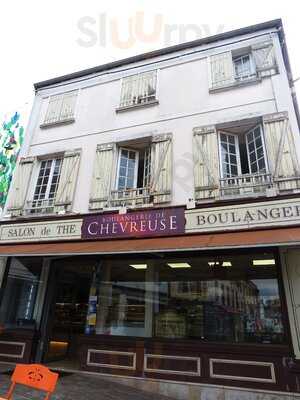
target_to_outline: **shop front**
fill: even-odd
[[[155,211],[155,219],[152,212],[105,215],[83,217],[71,220],[59,218],[54,220],[1,225],[1,249],[3,269],[0,312],[1,322],[5,329],[0,338],[0,360],[8,363],[40,361],[54,368],[87,371],[113,375],[250,388],[265,390],[298,392],[297,346],[298,330],[294,312],[297,301],[298,258],[300,242],[300,230],[293,215],[289,214],[294,222],[288,226],[282,226],[283,211],[278,206],[278,226],[253,228],[249,230],[236,229],[233,222],[227,232],[206,228],[204,232],[196,232],[195,220],[202,230],[205,209],[186,210],[179,208]],[[235,223],[244,223],[238,206],[235,211]],[[259,208],[267,215],[268,207],[276,207],[270,202],[266,207],[262,202]],[[212,225],[215,217],[207,217],[205,221]],[[16,241],[15,235],[25,235],[22,241]],[[250,215],[256,225],[254,206]],[[289,199],[283,207],[293,207]],[[56,235],[58,231],[64,236],[61,240]],[[51,237],[43,238],[46,230]]]

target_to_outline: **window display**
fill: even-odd
[[[211,256],[181,255],[171,259],[167,255],[140,261],[134,260],[128,257],[104,259],[96,268],[90,293],[89,311],[87,317],[86,333],[143,337],[177,338],[235,343],[282,343],[284,339],[281,304],[277,275],[278,269],[275,255],[271,253],[246,254]]]

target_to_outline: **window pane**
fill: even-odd
[[[243,55],[245,56],[237,57],[232,61],[234,61],[235,73],[236,79],[246,79],[250,77],[251,77],[252,73],[251,68],[250,56],[248,55]]]
[[[230,163],[233,164],[237,164],[237,160],[235,155],[230,155]]]
[[[235,141],[233,136],[229,135],[228,136],[228,142],[235,145]]]
[[[13,258],[9,270],[6,284],[0,310],[1,320],[7,328],[20,326],[21,327],[34,328],[36,324],[34,313],[37,299],[38,291],[41,284],[40,278],[41,272],[41,260],[38,258]]]
[[[264,159],[260,159],[258,162],[259,169],[261,172],[264,168],[265,170],[265,163]]]
[[[236,144],[236,138],[234,135],[226,134],[220,134],[221,146],[222,173],[222,177],[225,178],[238,175],[238,164]]]
[[[257,148],[262,146],[262,141],[260,136],[258,139],[257,137],[255,141],[256,145]]]
[[[125,187],[125,177],[119,177],[119,180],[118,185],[119,189],[124,189]]]
[[[253,163],[256,159],[256,154],[255,153],[251,153],[250,156],[250,162]]]
[[[230,143],[229,148],[229,152],[233,154],[237,153],[236,152],[236,150],[235,145],[231,145]]]
[[[254,151],[255,149],[255,147],[254,142],[250,142],[249,145],[249,151],[250,153]]]
[[[253,163],[251,166],[251,172],[253,173],[257,173],[258,172],[257,163]]]
[[[264,152],[262,147],[261,147],[257,149],[257,156],[258,158],[262,158],[264,156]]]
[[[227,141],[227,135],[223,134],[220,134],[221,141],[226,143]]]
[[[237,166],[233,165],[231,167],[231,176],[237,176],[238,175],[238,171]]]
[[[94,332],[99,334],[150,337],[178,338],[235,343],[283,343],[285,339],[282,318],[281,302],[278,285],[277,272],[279,268],[274,254],[270,252],[253,254],[212,254],[212,256],[180,255],[175,257],[165,256],[161,260],[142,257],[138,260],[125,256],[121,259],[116,257],[103,262],[96,270],[90,293],[97,293],[96,300]],[[254,260],[270,260],[273,262],[258,266],[252,265]]]
[[[135,151],[125,149],[121,149],[121,157],[120,161],[119,172],[118,189],[129,189],[134,188],[136,184],[135,179],[135,175],[137,166],[137,162],[136,158],[137,156],[137,152]]]
[[[261,127],[259,126],[246,135],[246,139],[247,143],[250,162],[250,172],[253,173],[262,172],[263,174],[266,170],[265,166],[264,153],[263,145],[262,140],[262,136]],[[250,142],[250,138],[253,138],[253,134],[255,138],[254,141]]]

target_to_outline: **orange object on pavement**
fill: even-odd
[[[37,364],[17,364],[13,374],[11,378],[12,383],[7,394],[5,398],[9,400],[12,399],[13,392],[17,384],[24,385],[47,393],[44,400],[48,400],[55,389],[59,375],[50,371],[47,367]]]

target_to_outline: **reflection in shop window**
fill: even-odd
[[[278,268],[273,253],[272,254],[242,255],[220,256],[214,261],[209,257],[190,256],[184,259],[179,257],[171,260],[163,257],[159,259],[143,260],[143,268],[138,268],[138,263],[125,257],[121,260],[112,259],[99,265],[95,272],[90,293],[90,301],[87,319],[86,333],[94,333],[98,334],[143,337],[180,338],[234,343],[282,343],[284,339],[281,305],[277,274]],[[253,260],[266,260],[255,266]]]
[[[36,327],[36,317],[35,312],[37,304],[37,298],[39,289],[41,285],[40,277],[41,273],[41,259],[37,258],[13,258],[10,265],[7,278],[4,289],[0,312],[1,323],[4,323],[6,328],[14,328],[19,327],[32,328],[32,329]]]

